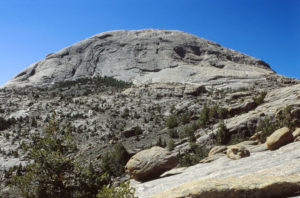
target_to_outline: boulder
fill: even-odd
[[[157,178],[163,173],[177,166],[178,161],[177,160],[176,155],[163,148],[156,146],[149,149],[144,150],[131,157],[131,159],[127,162],[126,167],[126,171],[131,177],[132,178],[138,181],[145,181]]]
[[[227,157],[231,159],[235,160],[250,156],[250,154],[249,150],[244,147],[245,146],[237,145],[232,145],[234,146],[229,146],[226,153]]]
[[[293,141],[294,139],[292,134],[289,128],[285,127],[284,127],[282,128],[281,128],[272,133],[267,139],[266,143],[269,150],[275,150],[281,147],[282,146],[287,144]]]
[[[292,134],[294,139],[295,139],[300,136],[300,128],[296,128],[294,132]]]
[[[187,197],[216,198],[230,198],[253,197],[259,198],[274,197],[285,197],[294,195],[300,191],[300,176],[245,176],[243,177],[236,177],[214,178],[198,180],[194,181],[184,184],[162,193],[150,197],[153,198],[180,198]]]

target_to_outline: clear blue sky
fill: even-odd
[[[185,31],[216,42],[224,46],[264,60],[278,73],[291,77],[300,78],[300,0],[0,0],[0,85],[4,83],[32,63],[44,58],[46,54],[55,52],[67,46],[101,32],[120,29],[134,29],[155,28]]]

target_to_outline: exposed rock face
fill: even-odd
[[[253,81],[260,79],[266,74],[274,73],[266,63],[257,59],[223,47],[215,43],[184,32],[178,31],[160,30],[146,29],[148,30],[128,31],[114,31],[97,34],[85,40],[79,42],[58,52],[47,55],[45,59],[31,65],[11,80],[5,84],[5,88],[14,86],[21,87],[27,85],[39,86],[59,81],[69,80],[83,77],[106,76],[112,76],[118,79],[137,83],[154,82],[189,82],[207,84],[219,84],[223,82],[234,84],[237,86],[244,86]]]
[[[176,155],[175,155],[163,148],[155,146],[150,149],[144,150],[140,152],[135,155],[127,162],[126,167],[128,174],[133,178],[139,181],[145,181],[147,180],[156,178],[160,176],[164,172],[173,168],[177,165],[177,160]]]
[[[234,194],[234,189],[247,189],[247,187],[254,187],[257,191],[252,191],[252,193],[257,192],[269,192],[267,186],[277,186],[276,188],[281,189],[277,185],[282,185],[291,178],[295,178],[294,182],[287,182],[290,190],[297,186],[299,187],[300,168],[299,164],[300,142],[295,142],[284,146],[274,151],[270,151],[254,152],[248,157],[237,160],[231,160],[225,156],[215,161],[208,163],[198,164],[185,169],[183,173],[143,183],[137,183],[132,180],[132,184],[136,189],[136,193],[139,198],[144,198],[153,196],[167,191],[171,194],[171,190],[175,188],[179,190],[173,191],[180,194],[186,192],[201,192],[206,193],[210,191],[218,194],[218,190],[214,191],[211,189],[219,189],[214,185],[218,182],[218,183],[230,192]],[[185,192],[180,185],[191,184],[194,182],[195,191],[187,187],[191,185],[186,185]],[[230,184],[233,188],[232,190],[224,186],[228,178],[232,178]],[[212,193],[210,197],[216,197]],[[167,192],[166,194],[161,194],[167,197]],[[174,194],[174,198],[179,194]],[[186,196],[177,196],[181,198]],[[238,181],[240,183],[233,184]],[[195,184],[203,184],[203,186]],[[294,193],[299,191],[295,190]],[[221,178],[218,180],[215,178]],[[249,188],[249,194],[251,192]]]
[[[279,129],[274,132],[268,137],[266,142],[267,146],[270,150],[273,150],[277,149],[282,146],[293,141],[294,138],[289,128],[285,127],[280,129]]]
[[[156,195],[150,197],[153,198],[178,198],[191,197],[212,198],[210,197],[219,198],[239,198],[243,197],[252,198],[262,198],[281,197],[292,196],[296,192],[300,191],[300,177],[290,176],[291,177],[261,176],[248,176],[244,177],[239,177],[208,179],[195,181],[182,185],[163,193]]]
[[[250,156],[250,154],[249,150],[247,150],[244,146],[238,145],[234,145],[229,147],[228,148],[226,154],[228,158],[235,160]]]

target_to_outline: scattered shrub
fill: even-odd
[[[281,113],[278,114],[277,117],[276,117],[272,119],[269,117],[265,117],[265,119],[259,122],[258,126],[256,128],[256,132],[262,131],[262,133],[260,137],[260,141],[265,142],[267,137],[271,135],[274,131],[285,126],[291,128],[289,129],[294,130],[295,128],[295,124],[293,123],[293,119],[291,114],[292,108],[291,106],[288,106],[284,108]]]
[[[111,176],[119,176],[123,175],[125,171],[124,167],[129,159],[131,157],[130,156],[123,144],[119,143],[115,145],[114,144],[113,150],[104,154],[101,160],[101,168]]]
[[[24,198],[51,198],[55,197],[68,198],[84,198],[89,197],[93,198],[100,197],[104,193],[108,192],[112,195],[120,195],[117,193],[122,193],[123,197],[132,197],[134,192],[127,184],[117,188],[108,189],[107,186],[111,184],[111,180],[110,175],[104,172],[96,171],[90,162],[87,167],[80,165],[78,158],[75,157],[78,150],[73,140],[72,132],[70,126],[62,126],[56,121],[54,113],[48,124],[43,137],[34,137],[33,142],[29,145],[25,146],[29,153],[28,158],[30,163],[26,167],[22,167],[16,170],[16,174],[14,176],[7,174],[7,178],[13,176],[10,180],[11,185],[16,188],[17,192]],[[124,156],[124,147],[121,145],[117,145],[114,151],[113,160],[110,165],[113,169],[116,161],[123,165],[126,160]],[[115,196],[107,196],[111,198]]]
[[[168,132],[168,136],[169,134],[170,138],[178,138],[179,137],[178,134],[177,130],[173,129],[169,129]]]
[[[253,98],[254,103],[258,106],[259,105],[263,103],[264,101],[264,99],[267,94],[268,93],[264,91],[264,92],[259,93],[258,96],[254,97]]]
[[[105,186],[100,190],[99,191],[97,195],[97,198],[137,198],[133,195],[135,194],[135,189],[129,186],[129,182],[124,182],[126,183],[121,183],[120,186],[116,187],[111,187]]]
[[[169,139],[167,145],[168,150],[170,151],[174,150],[175,146],[174,140],[173,139]]]
[[[166,121],[166,126],[169,128],[173,128],[178,126],[178,120],[176,116],[172,114],[172,115],[169,116]]]
[[[181,157],[180,152],[177,156],[177,157],[179,161],[179,166],[184,167],[186,167],[194,165],[198,163],[203,159],[208,156],[208,154],[209,150],[204,146],[200,146],[198,145],[194,142],[190,142],[191,153],[187,153],[182,156]]]
[[[228,143],[228,142],[230,139],[230,134],[229,136],[228,131],[224,122],[225,121],[221,121],[219,124],[218,129],[216,135],[216,140],[217,144],[224,144]]]

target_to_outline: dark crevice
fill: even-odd
[[[201,54],[200,47],[196,46],[190,46],[190,47],[193,52],[193,54],[194,54],[198,56],[202,55]]]
[[[175,47],[174,50],[181,58],[184,58],[186,54],[186,52],[184,48],[182,47]]]
[[[143,72],[157,72],[161,71],[161,69],[139,69]]]
[[[16,78],[20,77],[26,74],[26,72],[22,72],[15,77]]]
[[[72,73],[72,78],[74,76],[77,70],[76,68],[73,68]]]
[[[60,55],[60,58],[64,58],[64,57],[69,55],[69,52],[68,51]]]
[[[110,34],[106,34],[104,35],[96,37],[99,39],[103,39],[114,36]]]
[[[34,67],[29,74],[28,77],[28,78],[34,75],[36,71]]]

